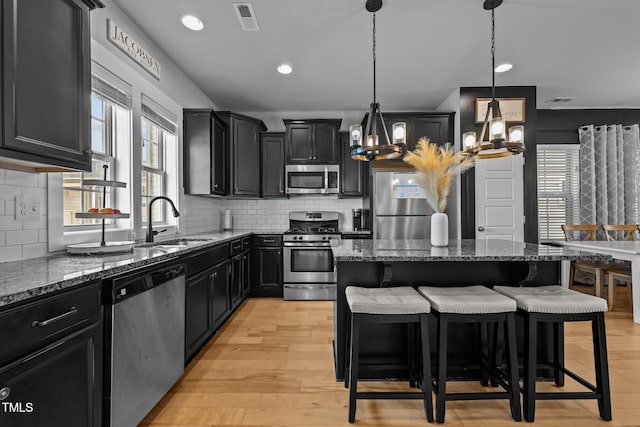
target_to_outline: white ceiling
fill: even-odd
[[[372,65],[371,52],[372,14],[365,10],[365,0],[252,0],[260,28],[259,32],[242,32],[230,0],[114,0],[184,71],[219,108],[240,111],[365,111],[372,100]],[[496,11],[496,61],[514,63],[512,71],[496,75],[496,86],[533,85],[538,87],[538,108],[640,107],[640,0],[505,0]],[[459,86],[491,86],[490,42],[490,12],[483,9],[481,0],[384,0],[383,8],[377,13],[377,75],[378,99],[384,111],[433,110]],[[195,14],[204,21],[205,30],[194,32],[183,27],[178,19],[185,13]],[[292,63],[295,72],[287,76],[279,75],[275,69],[282,62]],[[576,97],[574,101],[559,105],[545,102],[551,97]]]

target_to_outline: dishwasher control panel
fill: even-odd
[[[185,266],[181,264],[165,266],[160,266],[153,268],[148,267],[106,280],[104,291],[105,299],[104,304],[109,305],[116,304],[129,298],[170,281],[185,274]]]

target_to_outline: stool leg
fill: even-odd
[[[594,356],[596,368],[596,384],[597,392],[601,395],[598,399],[598,404],[600,416],[603,420],[608,421],[612,420],[609,377],[608,370],[608,362],[606,342],[606,335],[604,319],[604,313],[596,313],[592,325],[592,331],[594,346]]]
[[[446,394],[447,361],[447,335],[448,323],[446,315],[440,314],[438,321],[438,355],[436,403],[436,419],[438,423],[444,423],[445,414]]]
[[[416,340],[414,324],[412,323],[406,323],[407,333],[407,351],[408,357],[407,361],[409,369],[409,384],[411,388],[416,387],[416,357],[415,340]]]
[[[494,329],[494,334],[493,359],[494,368],[502,365],[504,346],[504,338],[505,334],[503,322],[495,322]],[[491,380],[491,386],[496,387],[499,385],[496,379],[492,377]]]
[[[564,322],[553,322],[553,342],[554,350],[553,348],[554,366],[554,376],[555,384],[560,387],[564,386],[564,372],[560,368],[564,368]]]
[[[523,386],[524,392],[524,416],[527,422],[533,422],[535,417],[536,383],[536,368],[537,362],[536,358],[537,346],[537,320],[535,316],[528,312],[525,316],[525,345],[524,382]]]
[[[512,417],[515,421],[521,421],[522,418],[520,400],[520,392],[517,355],[516,340],[515,313],[506,313],[506,320],[507,325],[506,330],[507,360],[507,367],[509,376],[510,396],[510,405]],[[499,339],[496,335],[495,340]]]
[[[350,338],[351,334],[351,322],[352,322],[351,318],[352,314],[350,309],[348,307],[347,312],[346,327],[346,342],[345,346],[344,367],[344,385],[347,390],[349,387],[349,366],[350,354],[347,354],[347,352],[350,352],[351,346],[351,342]]]
[[[479,355],[481,372],[481,376],[480,383],[483,387],[487,387],[489,384],[489,375],[488,370],[493,368],[491,365],[492,358],[489,354],[488,331],[488,322],[479,322],[478,325],[480,341],[478,346],[479,350]],[[487,369],[483,368],[486,364]]]
[[[352,314],[351,317],[352,321],[351,330],[351,344],[350,367],[350,371],[349,376],[350,380],[349,387],[349,422],[353,423],[355,420],[357,387],[358,371],[359,343],[360,317],[356,314]]]
[[[430,423],[434,421],[432,395],[431,364],[430,346],[429,339],[429,333],[428,314],[420,314],[420,326],[422,349],[422,364],[423,368],[422,381],[422,388],[424,395],[424,408],[427,420]]]

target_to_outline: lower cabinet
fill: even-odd
[[[278,247],[259,247],[256,252],[256,281],[253,289],[252,294],[256,296],[283,297],[282,270],[282,248]]]
[[[251,250],[247,250],[242,253],[242,299],[246,298],[250,294],[251,290],[252,269],[251,266]]]
[[[231,281],[231,305],[232,309],[236,308],[240,303],[242,299],[242,271],[243,265],[242,258],[242,254],[238,254],[233,257],[231,261],[232,268]]]
[[[231,265],[229,261],[225,261],[214,268],[211,276],[212,290],[211,303],[214,326],[216,330],[226,319],[231,310],[230,302],[230,285]]]
[[[103,363],[102,338],[102,308],[100,304],[100,283],[86,285],[80,288],[0,312],[0,348],[0,427],[27,426],[100,426],[102,410],[102,371]]]
[[[213,272],[216,268],[210,268],[190,279],[186,282],[185,303],[185,343],[186,359],[190,358],[210,336],[213,331],[214,324],[213,319],[213,314],[211,309],[213,289],[212,282]]]

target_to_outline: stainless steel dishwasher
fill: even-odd
[[[134,427],[141,421],[183,374],[184,370],[185,292],[185,268],[183,264],[162,265],[147,267],[107,280],[104,287],[106,327],[105,336],[106,367],[105,372],[105,425],[115,427]]]

